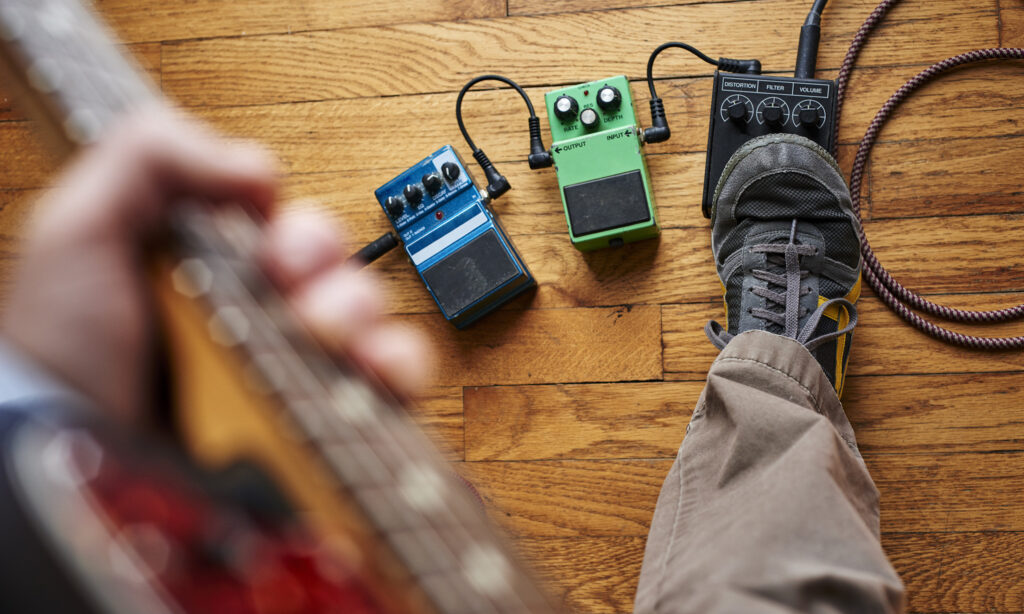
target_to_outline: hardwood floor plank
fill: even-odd
[[[499,387],[469,387],[464,390],[464,406],[467,460],[599,459],[673,457],[681,440],[690,415],[703,386],[703,382],[647,382],[633,383]]]
[[[745,3],[741,12],[731,3],[691,5],[428,24],[401,24],[385,27],[170,43],[164,47],[164,85],[185,106],[257,104],[446,91],[453,92],[474,75],[499,71],[528,85],[574,83],[622,73],[637,79],[644,74],[647,57],[658,43],[679,37],[679,24],[701,24],[688,30],[687,41],[711,54],[760,58],[766,70],[791,71],[798,33],[808,7],[804,0],[768,0]],[[953,47],[997,45],[996,6],[974,7],[930,2],[919,6],[897,6],[886,20],[884,35],[872,38],[861,53],[860,66],[890,65],[897,56],[901,63],[930,63]],[[819,61],[821,69],[837,69],[856,29],[874,5],[874,0],[859,0],[833,9],[825,23]],[[659,75],[708,75],[709,67],[688,57],[662,63]],[[723,48],[721,31],[716,24],[729,24],[729,48]],[[766,37],[764,23],[774,23],[772,37]],[[643,36],[622,36],[623,32],[644,32]]]
[[[638,577],[642,562],[645,542],[645,537],[596,537],[590,538],[557,537],[553,538],[522,538],[515,541],[515,546],[533,566],[538,576],[551,587],[550,592],[557,597],[568,611],[591,614],[632,612]]]
[[[857,303],[859,319],[849,363],[849,374],[854,375],[896,375],[920,373],[963,373],[1009,371],[1020,371],[1024,366],[1024,357],[1018,352],[980,352],[946,345],[911,328],[878,300],[869,294]],[[721,302],[707,304],[667,305],[663,307],[663,338],[666,379],[703,380],[717,352],[707,341],[702,330],[707,319],[723,320]],[[990,309],[1007,307],[1024,302],[1024,294],[986,294],[933,297],[937,300],[965,309]],[[1024,323],[1019,322],[998,326],[959,327],[959,330],[972,330],[977,334],[1005,336],[1024,334]]]
[[[516,384],[660,379],[661,373],[660,310],[655,306],[605,308],[504,311],[493,314],[464,331],[458,331],[438,314],[409,316],[403,320],[421,331],[434,343],[437,360],[433,380],[439,386],[469,386],[500,383]]]
[[[1000,13],[1001,21],[1001,41],[1003,46],[1010,47],[1024,47],[1024,7],[1016,0],[999,0],[1001,9]]]
[[[595,11],[604,11],[627,8],[642,8],[686,4],[702,4],[704,0],[603,0],[596,2],[589,0],[508,0],[508,12],[510,16],[523,15],[539,15],[544,14]]]
[[[462,389],[458,387],[431,387],[417,397],[411,409],[411,414],[435,442],[449,460],[464,460],[464,438],[462,399]]]
[[[1018,580],[1024,573],[1024,559],[1014,555],[1024,549],[1024,537],[1019,533],[882,533],[882,545],[906,585],[909,613],[982,612],[1020,612],[1024,590]],[[542,578],[547,579],[555,594],[572,610],[590,614],[631,612],[646,541],[645,537],[529,537],[517,539],[516,545]]]
[[[58,165],[58,160],[45,146],[41,135],[29,121],[0,122],[0,142],[5,153],[0,158],[0,188],[7,190],[20,190],[45,186],[52,184],[52,176]]]
[[[566,385],[469,387],[464,390],[466,460],[518,460],[673,458],[704,385],[703,381]],[[855,430],[860,448],[867,453],[1024,451],[1024,390],[1019,372],[952,376],[852,377],[847,382],[843,404]]]
[[[987,213],[1014,213],[1024,211],[1024,173],[1020,167],[1007,162],[1018,156],[1024,145],[1024,138],[986,137],[973,140],[931,141],[916,143],[882,143],[873,148],[870,166],[872,199],[869,214],[870,219],[932,215],[973,215]]]
[[[515,537],[628,536],[645,537],[657,497],[672,460],[631,460],[601,461],[571,460],[561,461],[466,462],[459,467],[482,494],[492,517]],[[881,495],[882,531],[924,532],[971,531],[1024,531],[1024,452],[987,454],[865,454],[865,460]]]
[[[1024,533],[986,533],[916,534],[882,534],[883,547],[907,588],[909,612],[935,613],[942,612],[1024,612],[1024,585],[1019,581],[1024,575]]]
[[[252,0],[245,2],[224,2],[216,0],[162,0],[158,2],[139,2],[135,0],[97,0],[96,6],[125,41],[164,41],[218,37],[230,37],[274,33],[289,33],[307,30],[335,29],[411,22],[467,19],[505,16],[504,0],[347,0],[343,2],[328,0],[304,0],[300,2],[283,2],[279,0]]]
[[[878,138],[880,142],[929,140],[934,138],[1017,136],[1024,134],[1024,87],[1019,86],[1024,76],[1024,62],[1004,61],[976,64],[944,75],[919,88],[895,110]],[[840,130],[841,143],[858,143],[882,105],[910,79],[929,66],[951,54],[951,50],[921,65],[880,68],[854,68],[849,85],[850,96],[844,104]]]
[[[671,464],[670,460],[648,461],[628,461],[466,462],[459,467],[462,472],[481,493],[492,517],[515,537],[588,536],[646,536],[657,495]]]

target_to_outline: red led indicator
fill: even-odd
[[[435,218],[439,221],[443,219],[444,215],[443,211],[439,210],[435,212]]]
[[[584,93],[584,97],[585,96],[589,95],[589,90],[584,90],[583,95]]]

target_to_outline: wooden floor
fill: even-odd
[[[422,406],[464,472],[478,486],[492,512],[568,604],[580,612],[630,612],[645,539],[656,498],[715,353],[701,332],[706,319],[721,316],[720,287],[709,257],[709,227],[700,210],[711,80],[711,68],[686,55],[667,54],[658,63],[674,138],[646,148],[663,230],[660,240],[583,256],[570,246],[553,171],[530,172],[522,102],[508,91],[481,91],[467,99],[467,123],[515,188],[495,206],[541,287],[464,333],[447,326],[405,258],[396,252],[375,263],[394,313],[435,339],[437,384]],[[648,120],[644,70],[649,52],[664,40],[687,40],[712,56],[760,57],[767,72],[790,72],[808,0],[720,1],[630,0],[97,0],[98,6],[169,95],[225,132],[267,142],[283,159],[288,196],[315,198],[345,223],[355,243],[370,240],[388,228],[372,190],[446,142],[467,154],[453,116],[456,91],[471,76],[496,71],[521,81],[539,107],[547,89],[623,73],[631,77],[642,123]],[[883,544],[907,585],[910,612],[1021,612],[1024,601],[1024,354],[984,354],[946,347],[909,329],[870,294],[862,299],[845,405],[881,494]],[[868,176],[866,230],[884,263],[910,287],[957,306],[985,309],[1024,301],[1024,63],[1006,63],[959,71],[916,95],[883,133]],[[897,7],[862,53],[840,132],[844,169],[875,110],[902,82],[936,60],[973,48],[1024,45],[1024,1],[907,0]],[[0,279],[8,279],[25,214],[55,167],[22,117],[0,101]],[[833,78],[852,36],[876,0],[835,0],[825,13],[819,76]],[[990,332],[1024,335],[1024,322]]]

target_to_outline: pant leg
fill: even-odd
[[[903,585],[882,551],[879,540],[878,493],[857,449],[854,434],[836,395],[814,358],[795,340],[753,330],[735,337],[715,360],[679,452],[661,491],[648,539],[635,605],[636,614],[795,612],[832,613],[847,612],[882,613],[903,611]]]

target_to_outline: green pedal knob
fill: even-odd
[[[551,148],[571,241],[580,251],[588,251],[654,237],[660,232],[647,169],[628,80],[624,75],[548,92],[545,99],[553,142]]]

